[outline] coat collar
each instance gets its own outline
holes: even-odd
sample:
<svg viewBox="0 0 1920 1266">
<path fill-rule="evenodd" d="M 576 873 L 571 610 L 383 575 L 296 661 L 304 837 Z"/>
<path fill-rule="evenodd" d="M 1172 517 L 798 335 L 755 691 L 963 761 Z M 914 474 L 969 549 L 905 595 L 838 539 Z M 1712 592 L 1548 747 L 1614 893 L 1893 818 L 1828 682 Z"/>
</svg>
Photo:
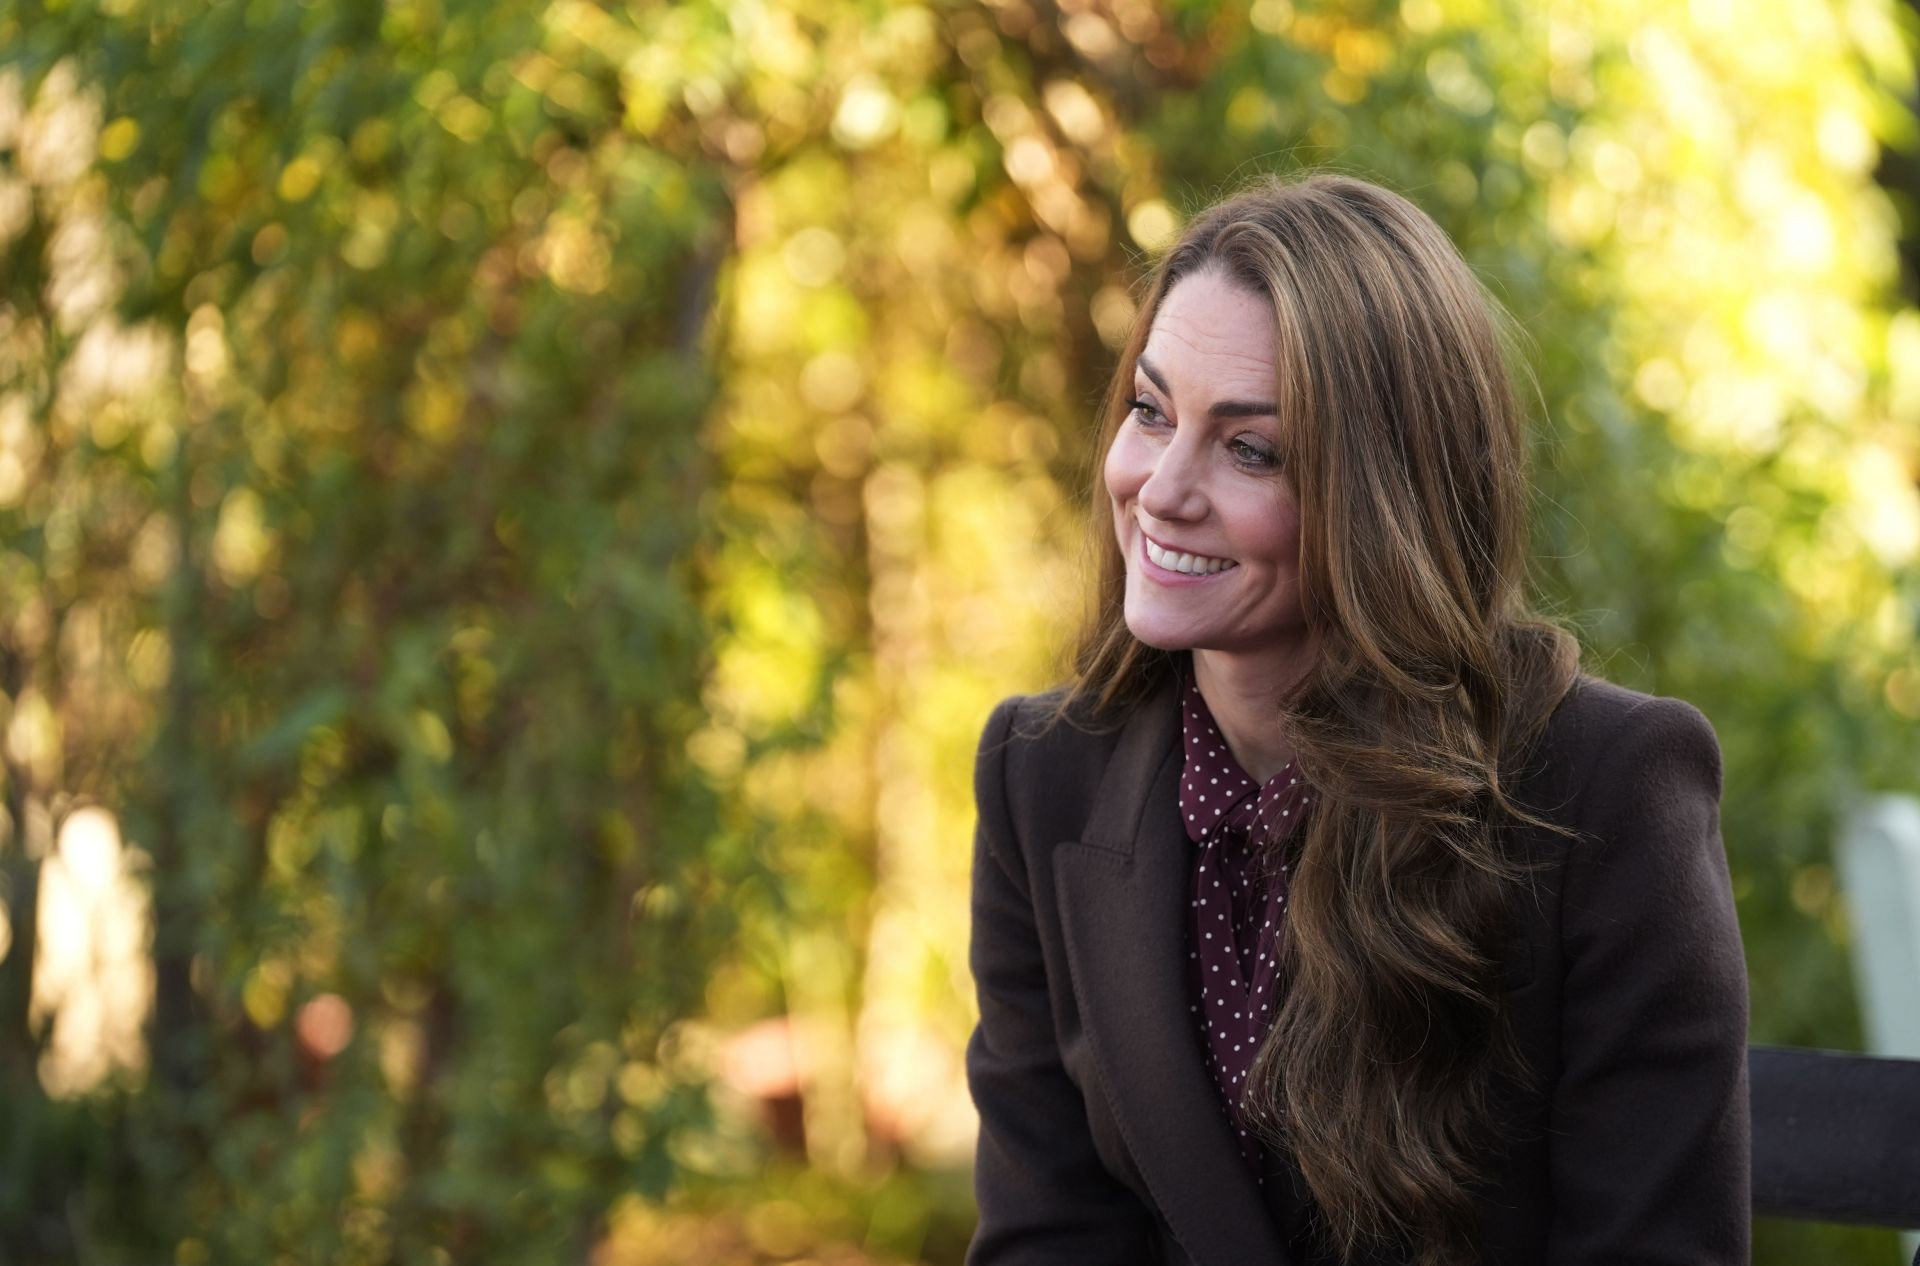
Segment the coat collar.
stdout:
<svg viewBox="0 0 1920 1266">
<path fill-rule="evenodd" d="M 1110 1108 L 1165 1221 L 1198 1266 L 1234 1266 L 1253 1261 L 1288 1266 L 1290 1258 L 1263 1195 L 1241 1158 L 1191 1024 L 1185 972 L 1185 927 L 1191 846 L 1179 824 L 1178 785 L 1183 762 L 1177 701 L 1171 680 L 1132 714 L 1113 749 L 1083 838 L 1054 849 L 1057 890 L 1072 982 L 1101 1079 L 1110 1091 Z M 1285 1178 L 1268 1176 L 1268 1188 Z"/>
</svg>

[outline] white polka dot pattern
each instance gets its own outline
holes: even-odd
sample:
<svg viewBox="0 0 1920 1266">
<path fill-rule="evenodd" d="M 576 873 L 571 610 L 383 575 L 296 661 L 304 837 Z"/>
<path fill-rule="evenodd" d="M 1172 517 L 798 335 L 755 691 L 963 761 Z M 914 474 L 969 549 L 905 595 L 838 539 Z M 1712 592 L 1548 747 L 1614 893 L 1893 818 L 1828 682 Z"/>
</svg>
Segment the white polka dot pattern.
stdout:
<svg viewBox="0 0 1920 1266">
<path fill-rule="evenodd" d="M 1182 722 L 1185 759 L 1180 794 L 1185 829 L 1195 846 L 1189 898 L 1189 962 L 1190 1010 L 1198 1024 L 1209 1067 L 1246 1160 L 1259 1180 L 1263 1171 L 1262 1156 L 1240 1103 L 1252 1062 L 1277 1007 L 1277 950 L 1287 902 L 1287 864 L 1280 848 L 1296 832 L 1313 797 L 1292 763 L 1257 788 L 1229 750 L 1189 668 L 1182 668 Z"/>
</svg>

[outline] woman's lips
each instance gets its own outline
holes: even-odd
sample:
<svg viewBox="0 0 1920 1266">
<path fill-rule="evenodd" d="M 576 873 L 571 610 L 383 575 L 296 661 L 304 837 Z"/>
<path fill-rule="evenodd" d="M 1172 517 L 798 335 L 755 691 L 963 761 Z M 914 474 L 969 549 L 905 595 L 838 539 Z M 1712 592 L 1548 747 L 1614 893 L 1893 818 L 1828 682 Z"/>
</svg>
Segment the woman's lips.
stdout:
<svg viewBox="0 0 1920 1266">
<path fill-rule="evenodd" d="M 1201 584 L 1221 578 L 1237 568 L 1237 563 L 1210 573 L 1197 574 L 1178 571 L 1163 566 L 1153 561 L 1147 550 L 1147 536 L 1143 531 L 1139 536 L 1138 556 L 1143 573 L 1160 584 L 1172 587 L 1179 587 Z"/>
</svg>

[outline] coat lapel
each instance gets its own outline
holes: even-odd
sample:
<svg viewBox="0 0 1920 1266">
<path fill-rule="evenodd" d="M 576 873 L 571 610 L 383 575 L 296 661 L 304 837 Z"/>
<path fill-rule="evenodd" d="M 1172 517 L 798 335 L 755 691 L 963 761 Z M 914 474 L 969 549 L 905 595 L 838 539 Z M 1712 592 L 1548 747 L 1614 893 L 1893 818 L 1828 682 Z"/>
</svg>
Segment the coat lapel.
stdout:
<svg viewBox="0 0 1920 1266">
<path fill-rule="evenodd" d="M 1179 826 L 1178 781 L 1183 766 L 1177 713 L 1170 683 L 1136 712 L 1123 730 L 1104 774 L 1092 819 L 1082 840 L 1055 848 L 1054 863 L 1072 982 L 1101 1078 L 1110 1091 L 1110 1107 L 1167 1224 L 1199 1266 L 1290 1263 L 1290 1258 L 1239 1151 L 1191 1026 L 1185 971 L 1189 843 Z"/>
</svg>

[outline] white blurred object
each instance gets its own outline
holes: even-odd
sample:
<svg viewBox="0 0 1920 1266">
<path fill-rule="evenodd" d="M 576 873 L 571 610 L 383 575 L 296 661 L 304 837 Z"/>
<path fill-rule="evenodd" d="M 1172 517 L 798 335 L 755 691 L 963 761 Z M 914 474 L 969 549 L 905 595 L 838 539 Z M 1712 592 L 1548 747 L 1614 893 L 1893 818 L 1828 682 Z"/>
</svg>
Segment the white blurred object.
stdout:
<svg viewBox="0 0 1920 1266">
<path fill-rule="evenodd" d="M 1870 1052 L 1881 1055 L 1920 1059 L 1920 798 L 1885 794 L 1865 800 L 1848 816 L 1841 834 L 1838 863 L 1851 911 L 1854 962 Z"/>
<path fill-rule="evenodd" d="M 143 1071 L 147 1062 L 144 1027 L 154 996 L 154 973 L 150 949 L 152 929 L 148 889 L 133 867 L 134 851 L 123 844 L 117 819 L 101 807 L 83 807 L 69 814 L 60 827 L 56 849 L 41 863 L 29 1025 L 52 1030 L 38 1069 L 42 1086 L 51 1097 L 70 1098 L 90 1092 L 118 1069 Z"/>
<path fill-rule="evenodd" d="M 1869 1054 L 1920 1060 L 1920 798 L 1888 794 L 1863 799 L 1843 822 L 1837 861 L 1851 916 L 1854 965 Z M 1908 1259 L 1920 1252 L 1920 1232 L 1902 1232 L 1903 1254 Z"/>
</svg>

